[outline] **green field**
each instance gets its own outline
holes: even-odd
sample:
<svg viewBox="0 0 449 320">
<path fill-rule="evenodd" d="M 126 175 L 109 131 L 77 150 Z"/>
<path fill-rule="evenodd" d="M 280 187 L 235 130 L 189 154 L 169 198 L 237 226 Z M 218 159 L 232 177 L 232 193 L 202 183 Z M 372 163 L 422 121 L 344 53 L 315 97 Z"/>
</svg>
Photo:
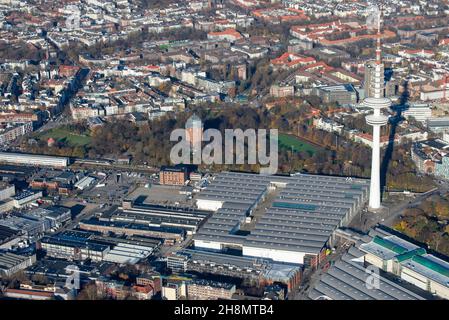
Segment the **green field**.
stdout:
<svg viewBox="0 0 449 320">
<path fill-rule="evenodd" d="M 290 150 L 293 149 L 293 151 L 298 152 L 307 152 L 312 155 L 317 151 L 318 151 L 318 147 L 314 146 L 313 145 L 293 136 L 286 134 L 279 133 L 279 145 L 281 148 Z"/>
<path fill-rule="evenodd" d="M 73 147 L 82 146 L 88 145 L 90 143 L 91 139 L 89 136 L 76 134 L 69 131 L 65 128 L 56 128 L 43 132 L 36 137 L 41 140 L 48 140 L 50 137 L 56 140 L 65 140 L 69 145 Z"/>
</svg>

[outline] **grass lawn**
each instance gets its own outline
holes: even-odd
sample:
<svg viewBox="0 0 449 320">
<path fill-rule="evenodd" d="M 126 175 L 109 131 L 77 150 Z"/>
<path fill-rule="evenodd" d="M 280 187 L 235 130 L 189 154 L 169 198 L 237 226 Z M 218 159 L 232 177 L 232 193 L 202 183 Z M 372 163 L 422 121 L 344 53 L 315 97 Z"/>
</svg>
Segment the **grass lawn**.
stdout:
<svg viewBox="0 0 449 320">
<path fill-rule="evenodd" d="M 65 128 L 61 127 L 63 128 L 55 128 L 44 132 L 40 134 L 39 134 L 37 138 L 42 140 L 42 139 L 46 140 L 50 138 L 50 137 L 56 140 L 58 140 L 65 139 L 69 145 L 74 147 L 79 146 L 84 146 L 89 144 L 91 140 L 90 136 L 72 133 Z"/>
<path fill-rule="evenodd" d="M 307 152 L 312 155 L 319 149 L 315 146 L 311 144 L 301 140 L 298 138 L 285 134 L 280 133 L 279 136 L 279 146 L 284 149 L 291 150 L 292 147 L 294 152 Z"/>
</svg>

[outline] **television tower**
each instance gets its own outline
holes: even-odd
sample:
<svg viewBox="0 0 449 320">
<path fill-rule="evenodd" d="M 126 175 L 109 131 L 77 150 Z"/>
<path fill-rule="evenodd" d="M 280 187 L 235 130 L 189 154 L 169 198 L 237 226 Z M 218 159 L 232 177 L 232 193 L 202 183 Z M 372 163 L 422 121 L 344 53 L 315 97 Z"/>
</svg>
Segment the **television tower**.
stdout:
<svg viewBox="0 0 449 320">
<path fill-rule="evenodd" d="M 377 24 L 377 34 L 376 61 L 374 71 L 374 81 L 372 81 L 372 87 L 373 97 L 366 98 L 363 103 L 365 106 L 373 109 L 373 113 L 367 116 L 366 119 L 367 124 L 373 126 L 372 155 L 371 176 L 369 202 L 369 209 L 376 210 L 381 209 L 381 197 L 380 174 L 380 128 L 387 124 L 388 118 L 381 113 L 381 109 L 390 107 L 392 103 L 390 99 L 384 97 L 384 80 L 383 67 L 381 55 L 381 11 L 378 9 Z"/>
</svg>

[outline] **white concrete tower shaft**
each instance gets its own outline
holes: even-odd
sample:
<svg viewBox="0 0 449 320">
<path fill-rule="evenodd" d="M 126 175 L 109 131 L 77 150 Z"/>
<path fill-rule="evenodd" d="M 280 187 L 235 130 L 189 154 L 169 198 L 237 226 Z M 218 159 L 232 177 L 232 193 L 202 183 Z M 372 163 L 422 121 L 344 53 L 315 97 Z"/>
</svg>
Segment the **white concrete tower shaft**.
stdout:
<svg viewBox="0 0 449 320">
<path fill-rule="evenodd" d="M 388 118 L 381 113 L 381 108 L 387 108 L 391 106 L 391 100 L 384 97 L 384 78 L 381 54 L 381 45 L 380 41 L 381 37 L 381 30 L 380 26 L 381 20 L 381 13 L 379 10 L 378 22 L 376 48 L 376 61 L 374 73 L 374 79 L 372 86 L 374 96 L 370 98 L 366 98 L 363 103 L 365 106 L 373 109 L 373 114 L 366 116 L 366 122 L 373 127 L 372 156 L 370 190 L 369 201 L 369 209 L 376 210 L 381 208 L 381 196 L 380 173 L 380 132 L 381 126 L 387 125 Z"/>
</svg>

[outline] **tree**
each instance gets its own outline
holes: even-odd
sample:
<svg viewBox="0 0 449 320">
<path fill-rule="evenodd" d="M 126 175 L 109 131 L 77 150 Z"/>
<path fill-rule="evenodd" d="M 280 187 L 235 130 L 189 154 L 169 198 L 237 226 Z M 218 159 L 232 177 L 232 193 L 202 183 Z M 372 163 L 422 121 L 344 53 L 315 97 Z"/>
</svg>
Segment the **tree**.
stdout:
<svg viewBox="0 0 449 320">
<path fill-rule="evenodd" d="M 77 300 L 99 300 L 103 297 L 100 295 L 100 297 L 97 293 L 97 288 L 95 284 L 93 283 L 89 284 L 87 284 L 80 292 L 77 297 Z"/>
</svg>

